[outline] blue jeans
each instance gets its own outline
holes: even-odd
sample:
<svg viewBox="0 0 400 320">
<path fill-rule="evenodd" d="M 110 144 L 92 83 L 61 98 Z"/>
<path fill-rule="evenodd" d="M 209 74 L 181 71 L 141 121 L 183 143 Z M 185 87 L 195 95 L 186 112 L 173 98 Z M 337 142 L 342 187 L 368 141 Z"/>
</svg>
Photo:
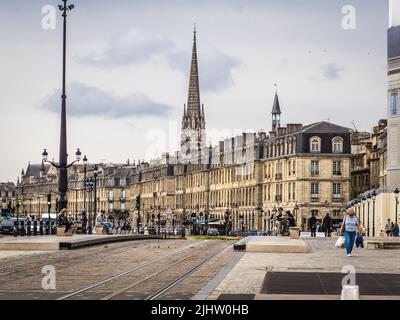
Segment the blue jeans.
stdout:
<svg viewBox="0 0 400 320">
<path fill-rule="evenodd" d="M 353 249 L 356 236 L 356 231 L 351 232 L 347 231 L 344 231 L 345 244 L 346 252 L 347 254 L 351 254 L 351 253 Z"/>
<path fill-rule="evenodd" d="M 108 223 L 102 223 L 103 227 L 106 231 L 107 235 L 110 231 L 109 232 L 110 227 L 110 224 Z"/>
</svg>

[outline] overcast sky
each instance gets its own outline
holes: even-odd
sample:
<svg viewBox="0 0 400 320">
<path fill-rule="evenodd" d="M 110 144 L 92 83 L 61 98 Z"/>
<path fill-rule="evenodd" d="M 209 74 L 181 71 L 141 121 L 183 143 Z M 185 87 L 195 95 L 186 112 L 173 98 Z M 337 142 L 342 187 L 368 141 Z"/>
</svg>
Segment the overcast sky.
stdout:
<svg viewBox="0 0 400 320">
<path fill-rule="evenodd" d="M 278 84 L 283 123 L 310 123 L 326 119 L 349 128 L 353 119 L 359 130 L 369 130 L 381 118 L 386 117 L 386 31 L 388 24 L 388 3 L 381 0 L 263 0 L 258 1 L 220 0 L 216 1 L 166 0 L 139 1 L 127 0 L 100 1 L 96 0 L 74 0 L 75 8 L 68 17 L 68 148 L 71 161 L 78 146 L 91 162 L 125 162 L 129 159 L 147 159 L 164 150 L 176 150 L 183 108 L 186 102 L 194 23 L 197 23 L 201 100 L 205 107 L 207 129 L 214 129 L 213 143 L 234 131 L 270 129 L 272 104 L 275 91 L 274 83 Z M 42 149 L 47 147 L 50 158 L 58 159 L 62 37 L 61 18 L 57 8 L 56 30 L 42 29 L 42 6 L 59 4 L 52 0 L 14 0 L 0 3 L 0 132 L 1 150 L 0 181 L 14 181 L 29 162 L 40 163 Z M 351 4 L 356 8 L 356 30 L 342 29 L 342 7 Z"/>
</svg>

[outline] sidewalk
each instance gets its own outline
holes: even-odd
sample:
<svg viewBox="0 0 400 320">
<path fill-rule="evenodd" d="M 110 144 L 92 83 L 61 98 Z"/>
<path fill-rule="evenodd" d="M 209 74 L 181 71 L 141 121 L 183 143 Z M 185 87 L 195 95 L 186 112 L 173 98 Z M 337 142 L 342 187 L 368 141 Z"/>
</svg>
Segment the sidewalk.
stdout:
<svg viewBox="0 0 400 320">
<path fill-rule="evenodd" d="M 377 250 L 355 249 L 352 257 L 347 257 L 343 249 L 334 248 L 336 239 L 320 239 L 303 239 L 311 247 L 311 252 L 298 254 L 294 253 L 258 253 L 246 252 L 230 271 L 225 276 L 208 296 L 208 300 L 216 300 L 221 295 L 254 295 L 254 299 L 278 299 L 285 296 L 278 294 L 275 288 L 280 288 L 279 292 L 286 292 L 287 296 L 297 297 L 297 299 L 315 299 L 311 291 L 315 289 L 313 285 L 302 280 L 316 274 L 323 274 L 328 280 L 330 288 L 326 288 L 328 294 L 321 294 L 321 299 L 337 299 L 340 294 L 340 281 L 336 281 L 333 274 L 342 274 L 342 269 L 345 265 L 354 267 L 356 274 L 356 284 L 360 284 L 360 293 L 367 290 L 369 294 L 359 297 L 368 300 L 370 295 L 377 298 L 386 296 L 391 299 L 400 299 L 397 293 L 400 289 L 400 269 L 398 265 L 400 250 Z M 389 279 L 390 286 L 385 288 L 373 279 L 376 274 L 380 277 Z M 371 277 L 372 288 L 365 282 L 365 277 Z M 386 294 L 381 294 L 383 289 Z M 331 291 L 335 292 L 333 297 Z M 357 283 L 357 274 L 359 278 Z M 333 284 L 335 288 L 331 289 Z"/>
<path fill-rule="evenodd" d="M 73 235 L 72 237 L 58 236 L 53 235 L 51 236 L 36 236 L 12 237 L 12 236 L 0 238 L 0 250 L 23 251 L 53 251 L 73 249 L 114 242 L 131 241 L 149 239 L 161 239 L 161 236 L 151 235 L 152 236 L 144 235 L 136 235 L 128 234 L 126 235 Z"/>
</svg>

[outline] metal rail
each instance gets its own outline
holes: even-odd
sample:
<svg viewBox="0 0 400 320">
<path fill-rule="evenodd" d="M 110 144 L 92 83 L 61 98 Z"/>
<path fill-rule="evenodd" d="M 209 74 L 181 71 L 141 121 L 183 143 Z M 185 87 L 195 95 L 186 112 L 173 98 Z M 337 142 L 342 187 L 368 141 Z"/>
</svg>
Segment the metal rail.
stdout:
<svg viewBox="0 0 400 320">
<path fill-rule="evenodd" d="M 190 245 L 185 247 L 168 254 L 151 260 L 143 263 L 138 266 L 135 267 L 123 272 L 94 284 L 84 288 L 78 290 L 63 296 L 57 299 L 58 300 L 64 300 L 75 296 L 105 284 L 134 272 L 141 269 L 154 263 L 165 259 L 176 254 L 191 248 L 197 244 L 192 244 Z"/>
<path fill-rule="evenodd" d="M 177 285 L 187 278 L 205 264 L 221 252 L 228 248 L 229 247 L 233 244 L 229 244 L 211 255 L 209 257 L 193 267 L 179 277 L 160 289 L 155 293 L 145 298 L 145 300 L 154 300 L 164 294 L 164 293 Z"/>
<path fill-rule="evenodd" d="M 103 300 L 109 300 L 122 293 L 127 291 L 144 282 L 168 270 L 177 265 L 178 265 L 184 261 L 189 259 L 194 256 L 198 254 L 198 252 L 195 252 L 185 257 L 184 258 L 177 261 L 146 277 L 135 282 L 106 296 L 100 299 Z M 219 250 L 211 256 L 211 258 L 209 256 L 207 259 L 196 265 L 196 267 L 198 267 L 202 265 L 209 260 L 217 254 L 224 250 L 230 246 L 225 246 L 225 247 Z M 190 269 L 191 270 L 194 268 Z"/>
</svg>

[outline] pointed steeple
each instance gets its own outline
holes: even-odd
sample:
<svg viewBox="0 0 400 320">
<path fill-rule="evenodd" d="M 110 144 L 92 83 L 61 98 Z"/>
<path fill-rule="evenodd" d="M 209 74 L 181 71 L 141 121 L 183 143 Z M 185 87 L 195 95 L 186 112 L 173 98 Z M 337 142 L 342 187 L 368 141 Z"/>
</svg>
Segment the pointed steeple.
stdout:
<svg viewBox="0 0 400 320">
<path fill-rule="evenodd" d="M 197 47 L 197 34 L 196 27 L 194 27 L 193 43 L 190 73 L 187 104 L 184 107 L 184 111 L 182 121 L 181 144 L 183 154 L 190 155 L 194 148 L 200 151 L 205 141 L 205 136 L 204 131 L 205 127 L 204 106 L 201 105 L 200 98 L 199 72 L 198 68 Z"/>
<path fill-rule="evenodd" d="M 197 47 L 197 36 L 196 27 L 194 27 L 194 34 L 193 43 L 192 56 L 190 73 L 189 86 L 188 98 L 187 105 L 187 112 L 189 116 L 194 117 L 200 117 L 200 100 L 199 77 L 198 70 Z"/>
<path fill-rule="evenodd" d="M 281 111 L 278 94 L 276 89 L 274 101 L 272 111 L 272 131 L 276 131 L 281 125 Z M 277 87 L 277 84 L 275 84 L 275 87 Z"/>
<path fill-rule="evenodd" d="M 272 114 L 280 114 L 283 112 L 281 112 L 279 100 L 277 92 L 276 92 L 273 105 Z"/>
</svg>

